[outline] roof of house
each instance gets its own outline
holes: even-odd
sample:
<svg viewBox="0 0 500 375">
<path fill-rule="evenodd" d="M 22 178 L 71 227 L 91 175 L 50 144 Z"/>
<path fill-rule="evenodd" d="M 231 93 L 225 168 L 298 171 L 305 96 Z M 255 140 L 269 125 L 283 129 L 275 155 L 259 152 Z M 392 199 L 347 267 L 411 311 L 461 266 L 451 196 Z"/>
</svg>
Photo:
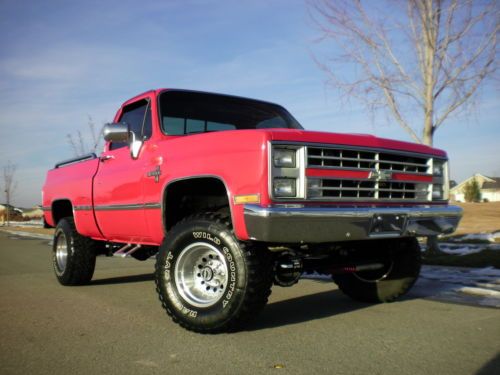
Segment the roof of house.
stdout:
<svg viewBox="0 0 500 375">
<path fill-rule="evenodd" d="M 494 181 L 487 181 L 483 184 L 482 189 L 491 189 L 500 190 L 500 177 L 487 177 Z"/>
<path fill-rule="evenodd" d="M 450 193 L 454 194 L 462 191 L 466 184 L 474 178 L 484 181 L 481 187 L 481 191 L 483 189 L 500 189 L 500 177 L 490 177 L 477 173 L 472 176 L 461 182 L 455 186 L 454 186 L 450 189 Z"/>
</svg>

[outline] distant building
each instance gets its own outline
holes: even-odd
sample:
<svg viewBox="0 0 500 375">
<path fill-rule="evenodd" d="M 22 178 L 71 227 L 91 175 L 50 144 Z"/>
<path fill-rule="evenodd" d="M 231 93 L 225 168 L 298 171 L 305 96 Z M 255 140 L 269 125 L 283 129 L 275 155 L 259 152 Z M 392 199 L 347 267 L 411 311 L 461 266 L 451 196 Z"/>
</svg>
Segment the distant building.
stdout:
<svg viewBox="0 0 500 375">
<path fill-rule="evenodd" d="M 450 199 L 460 202 L 465 202 L 464 191 L 466 185 L 474 179 L 476 180 L 479 186 L 481 193 L 481 201 L 485 201 L 492 202 L 500 201 L 500 177 L 490 177 L 486 176 L 476 173 L 476 174 L 458 184 L 450 189 Z"/>
<path fill-rule="evenodd" d="M 42 207 L 37 206 L 31 209 L 24 209 L 22 215 L 24 219 L 41 219 L 43 216 L 43 212 L 41 208 Z"/>
</svg>

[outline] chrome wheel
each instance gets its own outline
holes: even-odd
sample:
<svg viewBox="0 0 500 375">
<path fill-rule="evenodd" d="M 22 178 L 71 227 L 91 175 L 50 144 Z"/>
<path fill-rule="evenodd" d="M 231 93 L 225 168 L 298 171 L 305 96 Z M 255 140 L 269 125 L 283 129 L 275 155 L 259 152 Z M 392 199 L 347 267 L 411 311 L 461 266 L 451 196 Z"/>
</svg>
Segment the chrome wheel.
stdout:
<svg viewBox="0 0 500 375">
<path fill-rule="evenodd" d="M 67 242 L 65 234 L 62 231 L 57 237 L 55 249 L 55 256 L 57 272 L 60 274 L 64 273 L 67 263 L 68 251 Z"/>
<path fill-rule="evenodd" d="M 181 251 L 175 265 L 175 282 L 179 292 L 184 300 L 190 304 L 197 307 L 208 307 L 214 305 L 222 296 L 227 287 L 228 279 L 228 268 L 225 257 L 221 251 L 210 244 L 203 242 L 197 242 L 188 246 Z"/>
</svg>

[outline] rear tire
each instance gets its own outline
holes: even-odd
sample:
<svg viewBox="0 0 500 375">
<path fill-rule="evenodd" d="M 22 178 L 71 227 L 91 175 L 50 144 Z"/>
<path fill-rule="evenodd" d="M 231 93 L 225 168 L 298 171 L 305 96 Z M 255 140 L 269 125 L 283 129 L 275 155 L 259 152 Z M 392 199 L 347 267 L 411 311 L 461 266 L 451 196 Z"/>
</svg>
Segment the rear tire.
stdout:
<svg viewBox="0 0 500 375">
<path fill-rule="evenodd" d="M 421 262 L 421 251 L 418 242 L 415 238 L 406 238 L 404 239 L 375 241 L 376 248 L 371 248 L 361 251 L 360 258 L 367 257 L 373 258 L 374 255 L 381 254 L 381 258 L 376 260 L 381 261 L 384 265 L 383 270 L 343 274 L 332 276 L 335 282 L 343 293 L 355 300 L 372 303 L 391 302 L 408 292 L 417 280 L 420 272 Z"/>
<path fill-rule="evenodd" d="M 52 261 L 54 271 L 58 280 L 61 284 L 66 286 L 87 284 L 91 281 L 95 267 L 97 246 L 96 241 L 80 235 L 77 231 L 72 217 L 67 217 L 60 220 L 55 230 L 53 244 L 53 256 Z"/>
<path fill-rule="evenodd" d="M 234 235 L 229 221 L 220 215 L 208 213 L 194 215 L 185 219 L 173 227 L 160 247 L 157 259 L 155 276 L 156 288 L 163 307 L 174 322 L 189 330 L 202 333 L 215 333 L 236 330 L 253 318 L 264 308 L 271 290 L 272 280 L 272 268 L 271 257 L 267 249 L 238 241 Z"/>
</svg>

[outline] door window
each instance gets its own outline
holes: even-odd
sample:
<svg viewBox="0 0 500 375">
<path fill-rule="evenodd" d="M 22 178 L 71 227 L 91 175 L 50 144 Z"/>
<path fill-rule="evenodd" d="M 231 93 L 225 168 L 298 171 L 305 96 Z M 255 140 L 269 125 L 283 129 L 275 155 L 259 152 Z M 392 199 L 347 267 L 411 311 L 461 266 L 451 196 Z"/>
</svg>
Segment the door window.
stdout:
<svg viewBox="0 0 500 375">
<path fill-rule="evenodd" d="M 150 102 L 144 99 L 129 105 L 125 107 L 120 118 L 119 122 L 126 123 L 129 125 L 130 130 L 134 132 L 139 139 L 145 140 L 149 139 L 152 133 L 151 110 Z M 112 142 L 110 145 L 110 150 L 114 150 L 120 148 L 125 147 L 129 144 L 126 142 Z"/>
</svg>

